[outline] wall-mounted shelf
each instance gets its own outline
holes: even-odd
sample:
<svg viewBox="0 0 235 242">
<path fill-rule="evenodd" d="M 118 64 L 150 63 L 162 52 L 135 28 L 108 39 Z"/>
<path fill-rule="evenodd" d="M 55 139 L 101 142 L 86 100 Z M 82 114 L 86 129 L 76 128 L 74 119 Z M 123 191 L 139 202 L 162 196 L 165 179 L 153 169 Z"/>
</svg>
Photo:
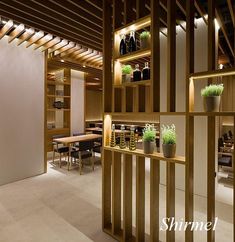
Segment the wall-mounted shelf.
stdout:
<svg viewBox="0 0 235 242">
<path fill-rule="evenodd" d="M 70 98 L 70 96 L 66 96 L 52 95 L 47 95 L 48 98 Z"/>
<path fill-rule="evenodd" d="M 70 85 L 70 83 L 69 82 L 65 82 L 55 81 L 48 80 L 47 83 L 49 85 Z"/>
<path fill-rule="evenodd" d="M 62 109 L 51 108 L 53 109 L 48 109 L 46 110 L 51 112 L 62 111 L 66 111 L 66 112 L 70 111 L 70 109 L 66 109 L 60 108 Z"/>
<path fill-rule="evenodd" d="M 221 112 L 189 112 L 189 115 L 192 116 L 235 116 L 235 112 L 229 112 L 223 111 Z"/>
<path fill-rule="evenodd" d="M 139 85 L 150 86 L 151 84 L 151 80 L 141 80 L 143 81 L 132 82 L 128 82 L 120 84 L 117 84 L 113 86 L 116 88 L 131 87 L 135 87 Z"/>
<path fill-rule="evenodd" d="M 104 149 L 107 150 L 118 152 L 126 154 L 141 156 L 153 159 L 167 161 L 167 162 L 171 162 L 179 164 L 185 164 L 185 157 L 181 156 L 177 156 L 173 158 L 168 158 L 164 157 L 162 153 L 155 152 L 152 154 L 145 154 L 142 149 L 137 149 L 133 151 L 129 150 L 128 148 L 124 149 L 120 149 L 118 146 L 116 147 L 105 146 Z"/>
<path fill-rule="evenodd" d="M 130 53 L 128 53 L 122 56 L 120 56 L 114 59 L 114 61 L 119 61 L 121 63 L 134 60 L 146 57 L 151 55 L 151 49 L 141 49 Z"/>
</svg>

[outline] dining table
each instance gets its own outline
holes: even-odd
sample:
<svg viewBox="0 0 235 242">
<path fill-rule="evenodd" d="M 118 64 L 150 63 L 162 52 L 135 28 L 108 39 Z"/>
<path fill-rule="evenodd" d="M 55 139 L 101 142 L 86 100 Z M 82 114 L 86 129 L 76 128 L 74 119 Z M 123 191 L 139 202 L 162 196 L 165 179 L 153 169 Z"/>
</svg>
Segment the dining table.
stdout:
<svg viewBox="0 0 235 242">
<path fill-rule="evenodd" d="M 76 143 L 88 141 L 92 141 L 97 140 L 102 138 L 102 135 L 96 134 L 83 134 L 85 135 L 73 136 L 65 137 L 61 138 L 57 138 L 53 139 L 53 141 L 59 144 L 63 144 L 65 146 L 69 147 L 68 165 L 68 170 L 69 170 L 72 163 L 72 159 L 71 155 L 72 149 L 73 144 Z"/>
</svg>

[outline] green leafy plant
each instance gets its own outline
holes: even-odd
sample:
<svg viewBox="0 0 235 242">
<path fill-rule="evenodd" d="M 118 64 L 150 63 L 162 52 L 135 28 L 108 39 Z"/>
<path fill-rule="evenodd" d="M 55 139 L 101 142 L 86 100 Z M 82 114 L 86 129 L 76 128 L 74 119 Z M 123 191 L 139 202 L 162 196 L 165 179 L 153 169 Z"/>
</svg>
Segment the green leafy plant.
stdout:
<svg viewBox="0 0 235 242">
<path fill-rule="evenodd" d="M 168 126 L 170 125 L 162 125 L 161 129 L 162 133 L 162 136 L 163 144 L 176 144 L 176 137 L 175 126 L 173 123 L 172 125 Z"/>
<path fill-rule="evenodd" d="M 224 88 L 223 84 L 212 84 L 208 86 L 207 86 L 201 90 L 201 96 L 204 97 L 219 96 L 221 95 L 224 89 Z"/>
<path fill-rule="evenodd" d="M 143 31 L 140 35 L 141 40 L 142 39 L 146 39 L 150 37 L 150 32 L 148 31 Z"/>
<path fill-rule="evenodd" d="M 122 74 L 131 74 L 133 70 L 131 66 L 132 65 L 123 65 L 122 68 Z"/>
<path fill-rule="evenodd" d="M 143 132 L 143 141 L 155 141 L 156 137 L 156 130 L 153 123 L 152 125 L 150 124 L 146 124 L 144 129 Z"/>
</svg>

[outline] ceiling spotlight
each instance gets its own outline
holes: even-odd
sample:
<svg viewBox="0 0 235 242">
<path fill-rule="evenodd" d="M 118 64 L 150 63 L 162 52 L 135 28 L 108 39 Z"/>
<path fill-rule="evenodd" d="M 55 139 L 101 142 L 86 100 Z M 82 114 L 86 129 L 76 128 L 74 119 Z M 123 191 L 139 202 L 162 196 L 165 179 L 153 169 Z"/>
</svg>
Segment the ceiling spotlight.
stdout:
<svg viewBox="0 0 235 242">
<path fill-rule="evenodd" d="M 19 26 L 16 24 L 14 24 L 14 27 L 17 28 Z"/>
<path fill-rule="evenodd" d="M 5 24 L 8 22 L 6 20 L 2 20 L 2 23 Z"/>
<path fill-rule="evenodd" d="M 64 62 L 66 62 L 62 59 L 59 61 Z"/>
<path fill-rule="evenodd" d="M 94 78 L 94 80 L 101 80 L 98 78 Z"/>
<path fill-rule="evenodd" d="M 86 65 L 83 65 L 83 68 L 86 68 Z"/>
</svg>

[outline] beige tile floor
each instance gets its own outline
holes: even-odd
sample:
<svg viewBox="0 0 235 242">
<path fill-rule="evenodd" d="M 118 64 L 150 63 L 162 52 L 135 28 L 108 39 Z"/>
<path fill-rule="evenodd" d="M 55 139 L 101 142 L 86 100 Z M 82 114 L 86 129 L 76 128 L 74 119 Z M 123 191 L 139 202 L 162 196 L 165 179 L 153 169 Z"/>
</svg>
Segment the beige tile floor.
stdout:
<svg viewBox="0 0 235 242">
<path fill-rule="evenodd" d="M 101 166 L 97 165 L 95 171 L 92 173 L 90 167 L 84 167 L 84 175 L 80 176 L 77 170 L 67 171 L 66 168 L 59 169 L 48 164 L 48 173 L 43 175 L 8 184 L 0 187 L 0 242 L 76 242 L 86 242 L 91 241 L 102 242 L 115 241 L 101 231 Z M 216 241 L 221 242 L 232 242 L 232 228 L 233 224 L 232 217 L 232 206 L 221 201 L 216 203 L 216 214 L 219 218 L 219 221 L 216 232 Z M 195 219 L 199 221 L 206 220 L 206 198 L 195 195 Z M 184 218 L 184 192 L 176 189 L 176 219 Z M 146 170 L 146 232 L 149 233 L 149 174 Z M 160 185 L 160 213 L 161 218 L 165 217 L 165 186 Z M 202 242 L 206 241 L 206 232 L 195 233 L 194 237 L 196 242 Z M 176 241 L 181 242 L 185 241 L 183 232 L 176 232 Z M 161 241 L 165 241 L 165 233 L 161 232 L 160 237 Z M 135 212 L 133 208 L 133 225 L 135 225 Z M 135 196 L 135 188 L 134 190 L 133 197 Z M 135 178 L 133 176 L 133 185 Z"/>
</svg>

